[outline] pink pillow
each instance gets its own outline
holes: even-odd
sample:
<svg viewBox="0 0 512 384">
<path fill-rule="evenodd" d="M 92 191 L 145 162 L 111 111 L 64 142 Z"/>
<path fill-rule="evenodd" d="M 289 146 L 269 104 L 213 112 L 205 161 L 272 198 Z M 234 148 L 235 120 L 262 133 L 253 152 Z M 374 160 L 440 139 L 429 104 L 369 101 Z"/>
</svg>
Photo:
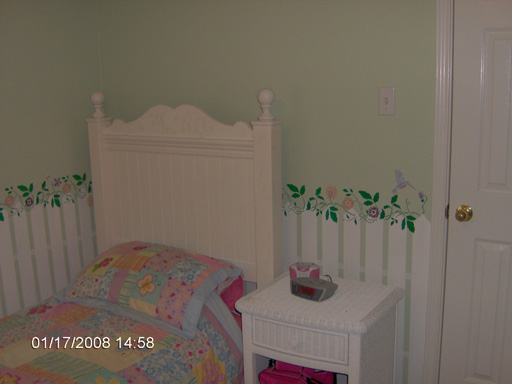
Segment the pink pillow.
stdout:
<svg viewBox="0 0 512 384">
<path fill-rule="evenodd" d="M 236 301 L 240 299 L 243 295 L 243 280 L 241 275 L 230 282 L 227 280 L 229 284 L 227 287 L 218 287 L 221 288 L 217 290 L 221 298 L 227 306 L 233 315 L 235 319 L 241 328 L 241 315 L 236 311 L 235 306 Z"/>
</svg>

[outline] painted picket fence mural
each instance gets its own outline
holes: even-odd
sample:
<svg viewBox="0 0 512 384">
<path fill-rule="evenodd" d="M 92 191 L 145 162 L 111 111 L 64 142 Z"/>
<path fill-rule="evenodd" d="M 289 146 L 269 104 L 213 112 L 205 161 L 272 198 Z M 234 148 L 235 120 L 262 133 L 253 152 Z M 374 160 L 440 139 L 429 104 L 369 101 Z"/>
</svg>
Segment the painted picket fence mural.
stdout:
<svg viewBox="0 0 512 384">
<path fill-rule="evenodd" d="M 339 190 L 331 185 L 325 188 L 315 188 L 309 196 L 307 187 L 289 184 L 283 191 L 284 200 L 283 211 L 284 270 L 297 261 L 310 261 L 319 265 L 323 274 L 379 284 L 386 284 L 403 288 L 406 296 L 398 306 L 397 345 L 395 383 L 422 383 L 426 320 L 429 258 L 430 223 L 423 213 L 428 197 L 410 185 L 397 184 L 389 201 L 380 201 L 380 194 L 350 189 Z"/>
<path fill-rule="evenodd" d="M 286 271 L 288 266 L 298 261 L 311 261 L 321 266 L 322 274 L 400 287 L 405 290 L 405 297 L 399 305 L 398 314 L 396 369 L 396 383 L 422 383 L 423 355 L 425 340 L 428 272 L 429 260 L 430 224 L 424 213 L 428 198 L 404 179 L 400 171 L 396 171 L 396 185 L 388 199 L 384 198 L 384 193 L 366 191 L 353 188 L 338 188 L 332 185 L 314 188 L 287 184 L 283 190 L 283 266 Z M 5 199 L 0 200 L 0 316 L 6 315 L 39 302 L 65 286 L 95 256 L 96 242 L 91 184 L 84 174 L 44 180 L 37 188 L 34 184 L 4 188 Z"/>
<path fill-rule="evenodd" d="M 32 184 L 5 188 L 6 195 L 0 207 L 0 315 L 6 315 L 44 300 L 67 285 L 80 270 L 91 261 L 95 254 L 95 240 L 91 185 L 85 174 L 43 180 L 39 187 Z"/>
</svg>

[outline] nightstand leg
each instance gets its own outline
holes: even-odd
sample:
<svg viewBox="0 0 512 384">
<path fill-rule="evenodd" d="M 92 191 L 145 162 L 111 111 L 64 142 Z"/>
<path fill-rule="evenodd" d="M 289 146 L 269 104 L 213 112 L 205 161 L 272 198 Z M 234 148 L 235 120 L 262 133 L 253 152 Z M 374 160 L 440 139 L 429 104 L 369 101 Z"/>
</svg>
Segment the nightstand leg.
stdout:
<svg viewBox="0 0 512 384">
<path fill-rule="evenodd" d="M 258 375 L 259 371 L 258 362 L 260 360 L 258 355 L 254 353 L 248 351 L 244 351 L 244 378 L 245 384 L 258 384 Z"/>
</svg>

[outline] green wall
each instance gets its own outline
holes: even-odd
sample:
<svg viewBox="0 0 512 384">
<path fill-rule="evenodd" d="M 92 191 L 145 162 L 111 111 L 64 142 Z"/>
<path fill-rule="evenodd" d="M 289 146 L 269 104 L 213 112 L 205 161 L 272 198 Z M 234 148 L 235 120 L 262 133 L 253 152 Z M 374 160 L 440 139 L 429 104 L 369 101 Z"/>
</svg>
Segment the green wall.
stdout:
<svg viewBox="0 0 512 384">
<path fill-rule="evenodd" d="M 260 113 L 255 96 L 260 87 L 273 87 L 277 96 L 274 112 L 283 122 L 283 182 L 306 186 L 311 195 L 317 187 L 334 186 L 381 193 L 383 199 L 390 196 L 395 184 L 395 169 L 401 170 L 408 181 L 429 196 L 432 191 L 432 177 L 435 83 L 435 0 L 363 0 L 311 1 L 307 0 L 242 1 L 238 0 L 156 1 L 121 0 L 99 2 L 101 46 L 104 73 L 103 82 L 110 115 L 133 119 L 154 103 L 178 104 L 189 103 L 200 105 L 216 118 L 229 121 L 253 119 Z M 377 115 L 378 87 L 396 86 L 396 116 Z"/>
<path fill-rule="evenodd" d="M 229 122 L 254 119 L 259 113 L 255 95 L 261 87 L 273 87 L 277 96 L 273 113 L 283 120 L 283 182 L 306 186 L 307 194 L 329 185 L 381 193 L 384 200 L 395 186 L 395 169 L 400 169 L 408 181 L 427 195 L 431 195 L 432 179 L 435 85 L 435 0 L 281 0 L 223 1 L 141 0 L 0 0 L 0 187 L 40 181 L 47 175 L 57 176 L 89 170 L 84 118 L 90 116 L 89 94 L 95 90 L 104 90 L 107 99 L 106 109 L 109 116 L 133 119 L 157 102 L 173 105 L 184 103 L 197 104 L 218 119 Z M 380 86 L 396 86 L 396 116 L 377 116 L 377 93 Z"/>
<path fill-rule="evenodd" d="M 43 0 L 0 0 L 0 198 L 5 187 L 14 185 L 34 183 L 38 185 L 48 176 L 58 177 L 77 172 L 86 172 L 89 168 L 86 121 L 92 110 L 89 100 L 90 93 L 99 87 L 99 70 L 96 1 Z"/>
</svg>

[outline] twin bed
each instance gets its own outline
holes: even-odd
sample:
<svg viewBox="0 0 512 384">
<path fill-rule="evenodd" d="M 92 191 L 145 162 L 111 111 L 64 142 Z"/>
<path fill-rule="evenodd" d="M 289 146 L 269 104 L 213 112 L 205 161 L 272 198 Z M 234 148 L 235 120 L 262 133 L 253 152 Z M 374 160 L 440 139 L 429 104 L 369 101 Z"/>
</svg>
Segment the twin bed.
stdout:
<svg viewBox="0 0 512 384">
<path fill-rule="evenodd" d="M 231 126 L 217 122 L 196 107 L 185 105 L 175 108 L 157 105 L 135 121 L 110 120 L 103 111 L 104 94 L 95 92 L 91 98 L 95 111 L 88 123 L 98 255 L 69 285 L 44 302 L 0 320 L 0 383 L 84 383 L 100 384 L 143 383 L 243 383 L 242 341 L 240 319 L 233 306 L 243 293 L 243 281 L 263 286 L 281 273 L 281 157 L 280 124 L 269 112 L 275 95 L 269 88 L 257 93 L 262 114 L 250 124 L 239 122 Z"/>
</svg>

